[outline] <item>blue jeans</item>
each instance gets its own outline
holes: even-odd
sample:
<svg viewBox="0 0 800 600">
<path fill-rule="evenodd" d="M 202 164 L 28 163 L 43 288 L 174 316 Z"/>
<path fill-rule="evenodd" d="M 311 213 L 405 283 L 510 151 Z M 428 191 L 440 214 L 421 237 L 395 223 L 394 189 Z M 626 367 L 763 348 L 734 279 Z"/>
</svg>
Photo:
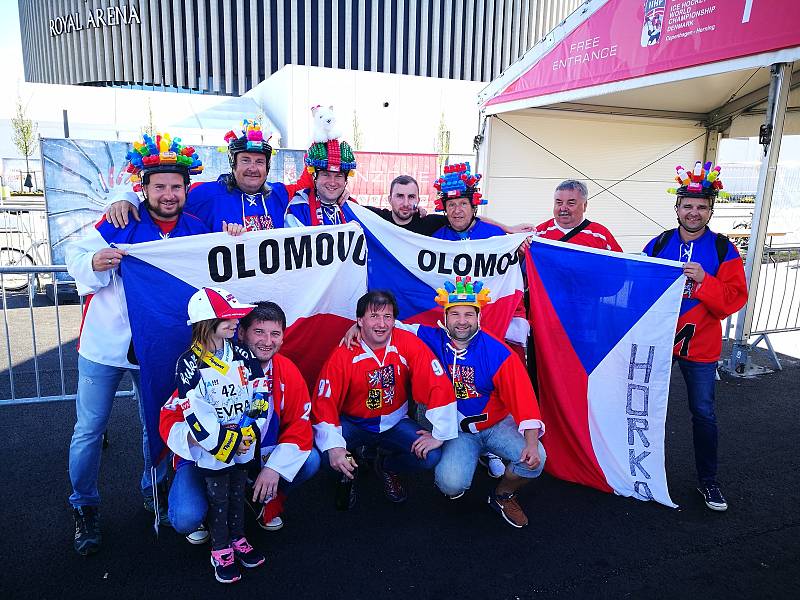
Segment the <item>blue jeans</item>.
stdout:
<svg viewBox="0 0 800 600">
<path fill-rule="evenodd" d="M 457 438 L 444 442 L 441 460 L 435 469 L 435 482 L 440 491 L 449 496 L 455 496 L 462 493 L 470 487 L 479 456 L 488 451 L 509 462 L 511 471 L 520 477 L 535 478 L 541 474 L 546 460 L 546 453 L 543 445 L 538 443 L 540 464 L 536 469 L 530 469 L 520 458 L 525 445 L 525 438 L 519 431 L 511 415 L 485 430 L 474 433 L 459 432 Z"/>
<path fill-rule="evenodd" d="M 387 454 L 383 463 L 383 468 L 387 471 L 398 473 L 421 470 L 429 470 L 434 468 L 441 458 L 441 447 L 431 450 L 424 459 L 417 457 L 411 449 L 412 444 L 419 436 L 416 432 L 423 429 L 418 423 L 407 417 L 404 418 L 393 427 L 383 432 L 377 432 L 367 431 L 345 416 L 341 416 L 342 435 L 346 440 L 347 448 L 351 450 L 363 446 L 373 447 Z M 330 465 L 326 450 L 325 455 L 325 465 Z"/>
<path fill-rule="evenodd" d="M 79 355 L 78 362 L 79 375 L 76 402 L 76 422 L 69 450 L 69 472 L 73 490 L 69 500 L 74 507 L 100 504 L 98 485 L 99 472 L 102 450 L 102 437 L 107 428 L 114 399 L 118 386 L 126 371 L 130 371 L 138 399 L 139 397 L 139 371 L 95 363 Z M 142 445 L 144 461 L 144 469 L 141 481 L 141 488 L 144 498 L 152 495 L 151 465 L 146 433 L 143 422 L 141 402 L 139 398 L 139 412 L 142 425 Z M 161 481 L 166 473 L 167 461 L 162 461 L 157 470 L 157 481 Z"/>
<path fill-rule="evenodd" d="M 696 467 L 698 479 L 701 483 L 711 483 L 716 481 L 717 469 L 718 430 L 715 412 L 715 380 L 717 363 L 702 363 L 676 358 L 678 364 L 686 383 L 689 407 L 692 416 L 693 436 Z"/>
<path fill-rule="evenodd" d="M 170 522 L 175 530 L 185 535 L 194 531 L 205 521 L 208 505 L 205 478 L 194 462 L 181 461 L 178 466 L 170 489 L 168 501 L 168 514 Z M 288 494 L 298 486 L 312 477 L 318 470 L 320 466 L 320 454 L 316 448 L 312 448 L 311 452 L 291 483 L 281 478 L 278 489 Z"/>
</svg>

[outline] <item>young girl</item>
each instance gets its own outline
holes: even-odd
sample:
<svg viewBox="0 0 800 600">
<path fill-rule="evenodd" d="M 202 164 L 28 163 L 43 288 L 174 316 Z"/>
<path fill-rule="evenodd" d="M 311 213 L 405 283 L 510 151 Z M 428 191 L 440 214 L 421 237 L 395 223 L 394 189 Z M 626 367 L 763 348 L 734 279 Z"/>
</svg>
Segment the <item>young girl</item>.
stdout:
<svg viewBox="0 0 800 600">
<path fill-rule="evenodd" d="M 241 578 L 236 562 L 246 568 L 255 568 L 265 562 L 265 557 L 248 543 L 244 535 L 244 497 L 247 478 L 246 464 L 253 459 L 258 436 L 268 414 L 268 403 L 258 390 L 263 381 L 263 375 L 259 362 L 245 349 L 231 343 L 239 320 L 255 307 L 240 303 L 230 292 L 217 288 L 202 288 L 191 297 L 188 307 L 189 322 L 192 326 L 192 345 L 178 360 L 176 371 L 177 394 L 188 431 L 188 440 L 192 457 L 205 478 L 208 503 L 207 521 L 211 537 L 211 561 L 217 581 L 232 584 Z"/>
</svg>

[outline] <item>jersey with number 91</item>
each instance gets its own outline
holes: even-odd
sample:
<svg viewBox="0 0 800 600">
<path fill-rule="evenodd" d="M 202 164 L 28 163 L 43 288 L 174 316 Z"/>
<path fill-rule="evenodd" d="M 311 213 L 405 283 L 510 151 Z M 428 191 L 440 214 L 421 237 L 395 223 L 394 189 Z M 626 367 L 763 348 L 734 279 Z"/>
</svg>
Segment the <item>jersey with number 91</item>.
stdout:
<svg viewBox="0 0 800 600">
<path fill-rule="evenodd" d="M 426 416 L 433 426 L 432 436 L 443 441 L 457 437 L 456 409 L 452 386 L 442 366 L 427 346 L 412 334 L 395 328 L 386 347 L 375 351 L 364 344 L 337 348 L 329 358 L 321 371 L 312 405 L 312 421 L 317 445 L 322 452 L 334 447 L 347 447 L 341 434 L 340 415 L 344 415 L 366 430 L 376 432 L 385 432 L 407 416 L 407 402 L 410 397 L 427 407 Z"/>
</svg>

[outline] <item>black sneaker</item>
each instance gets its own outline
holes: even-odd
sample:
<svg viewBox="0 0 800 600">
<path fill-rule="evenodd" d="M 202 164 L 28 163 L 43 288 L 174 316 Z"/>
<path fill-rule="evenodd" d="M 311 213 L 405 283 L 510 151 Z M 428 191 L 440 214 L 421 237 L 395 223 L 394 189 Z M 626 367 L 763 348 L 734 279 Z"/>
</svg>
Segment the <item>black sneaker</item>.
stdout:
<svg viewBox="0 0 800 600">
<path fill-rule="evenodd" d="M 387 499 L 394 503 L 399 503 L 404 502 L 407 498 L 407 493 L 398 474 L 390 471 L 386 471 L 383 467 L 384 458 L 380 457 L 375 461 L 375 471 L 383 483 L 384 493 Z"/>
<path fill-rule="evenodd" d="M 99 512 L 98 507 L 94 506 L 73 507 L 73 514 L 75 522 L 74 548 L 79 555 L 86 556 L 96 553 L 100 548 L 102 538 L 99 525 Z"/>
<path fill-rule="evenodd" d="M 707 507 L 713 511 L 722 512 L 728 510 L 728 505 L 718 486 L 714 481 L 709 483 L 701 483 L 697 489 L 701 494 Z"/>
</svg>

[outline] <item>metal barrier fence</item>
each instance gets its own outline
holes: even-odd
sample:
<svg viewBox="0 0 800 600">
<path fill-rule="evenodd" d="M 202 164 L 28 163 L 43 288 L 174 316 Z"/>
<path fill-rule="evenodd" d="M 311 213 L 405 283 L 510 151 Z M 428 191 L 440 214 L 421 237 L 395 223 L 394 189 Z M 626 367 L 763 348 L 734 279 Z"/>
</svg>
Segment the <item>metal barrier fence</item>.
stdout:
<svg viewBox="0 0 800 600">
<path fill-rule="evenodd" d="M 757 300 L 751 336 L 794 331 L 800 330 L 800 245 L 791 247 L 765 248 L 762 257 L 761 272 L 757 293 Z"/>
<path fill-rule="evenodd" d="M 59 283 L 54 274 L 66 272 L 66 266 L 47 265 L 43 266 L 0 266 L 0 289 L 2 304 L 2 326 L 6 341 L 5 353 L 0 358 L 0 405 L 74 399 L 77 386 L 77 350 L 74 344 L 79 334 L 83 303 L 70 284 Z M 754 345 L 763 339 L 779 369 L 780 364 L 767 335 L 800 330 L 800 246 L 764 248 L 752 337 L 758 337 Z M 131 397 L 133 393 L 132 386 L 117 393 L 118 397 Z M 730 318 L 724 330 L 729 338 L 731 323 Z M 6 285 L 9 280 L 16 284 L 13 290 Z M 48 288 L 48 294 L 36 293 L 44 287 Z"/>
<path fill-rule="evenodd" d="M 785 246 L 783 247 L 768 247 L 763 250 L 752 326 L 749 339 L 749 346 L 755 349 L 763 340 L 768 354 L 776 369 L 782 370 L 781 362 L 771 343 L 769 335 L 774 334 L 800 331 L 800 246 Z M 735 321 L 740 315 L 729 316 L 723 328 L 723 340 L 733 340 Z M 764 372 L 764 367 L 751 367 L 736 372 L 740 374 L 755 374 Z"/>
<path fill-rule="evenodd" d="M 0 358 L 0 405 L 17 404 L 75 399 L 78 379 L 76 342 L 79 334 L 83 304 L 72 285 L 60 283 L 54 274 L 66 272 L 66 266 L 47 265 L 43 266 L 0 266 L 0 299 L 2 303 L 2 329 L 5 339 L 5 351 Z M 116 397 L 129 397 L 133 395 L 132 384 L 127 376 L 128 388 L 119 390 Z M 24 282 L 22 289 L 12 290 L 5 287 L 8 279 L 15 283 Z M 47 284 L 49 294 L 36 293 L 43 288 Z"/>
</svg>

